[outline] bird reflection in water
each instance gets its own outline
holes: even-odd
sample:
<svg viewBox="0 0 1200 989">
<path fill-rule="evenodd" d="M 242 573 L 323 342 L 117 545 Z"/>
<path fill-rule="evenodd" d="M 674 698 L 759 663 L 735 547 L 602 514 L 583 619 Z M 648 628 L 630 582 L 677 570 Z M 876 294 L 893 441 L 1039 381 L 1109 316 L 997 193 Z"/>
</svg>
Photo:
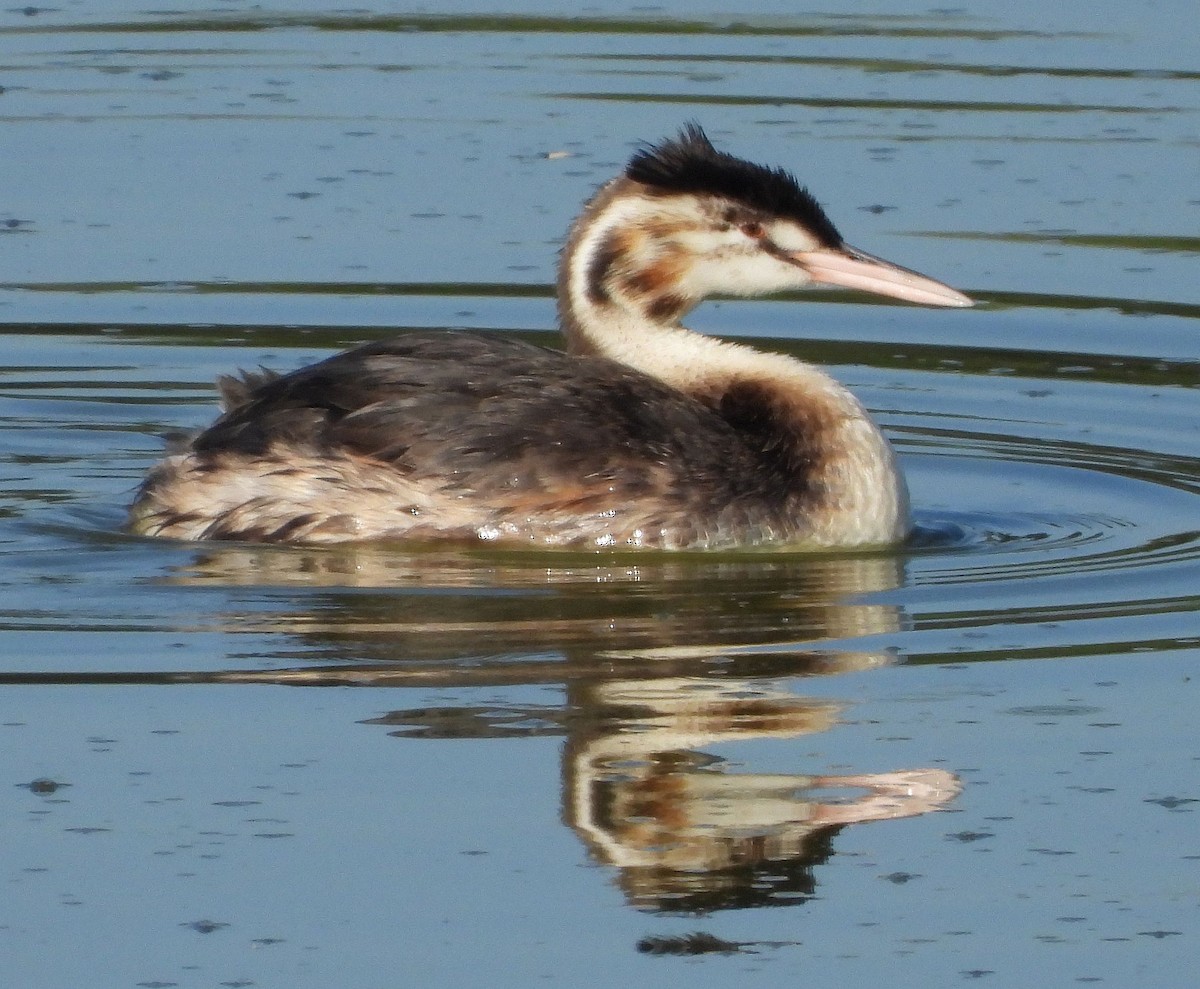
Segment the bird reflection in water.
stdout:
<svg viewBox="0 0 1200 989">
<path fill-rule="evenodd" d="M 729 908 L 790 904 L 814 894 L 814 869 L 832 854 L 832 839 L 844 825 L 919 815 L 945 807 L 961 790 L 956 777 L 942 769 L 926 769 L 840 776 L 728 771 L 723 760 L 699 752 L 699 746 L 768 738 L 792 738 L 827 730 L 837 724 L 840 705 L 798 696 L 774 685 L 753 682 L 666 679 L 636 683 L 608 683 L 594 691 L 598 717 L 591 728 L 573 735 L 568 743 L 565 806 L 568 821 L 599 859 L 619 868 L 619 884 L 633 905 L 643 909 L 692 913 Z M 874 664 L 876 657 L 845 655 L 846 668 Z"/>
<path fill-rule="evenodd" d="M 645 910 L 689 913 L 750 906 L 795 904 L 815 891 L 814 869 L 832 854 L 834 837 L 846 825 L 919 815 L 947 807 L 961 787 L 951 772 L 930 768 L 832 776 L 820 770 L 777 773 L 738 771 L 708 749 L 764 740 L 786 740 L 819 734 L 839 723 L 844 705 L 795 693 L 801 679 L 865 671 L 894 661 L 888 652 L 852 651 L 855 640 L 902 629 L 904 614 L 880 595 L 903 582 L 901 557 L 888 554 L 681 558 L 627 561 L 531 555 L 412 554 L 348 547 L 339 550 L 230 546 L 206 552 L 169 580 L 247 588 L 292 586 L 288 605 L 254 619 L 250 607 L 230 620 L 242 631 L 254 631 L 254 621 L 286 636 L 279 658 L 296 656 L 296 645 L 322 665 L 223 672 L 220 681 L 322 685 L 333 684 L 487 690 L 486 701 L 402 708 L 364 723 L 392 727 L 397 736 L 432 738 L 563 736 L 563 817 L 596 860 L 613 867 L 629 903 Z M 557 704 L 497 703 L 496 688 L 561 683 L 566 698 Z"/>
</svg>

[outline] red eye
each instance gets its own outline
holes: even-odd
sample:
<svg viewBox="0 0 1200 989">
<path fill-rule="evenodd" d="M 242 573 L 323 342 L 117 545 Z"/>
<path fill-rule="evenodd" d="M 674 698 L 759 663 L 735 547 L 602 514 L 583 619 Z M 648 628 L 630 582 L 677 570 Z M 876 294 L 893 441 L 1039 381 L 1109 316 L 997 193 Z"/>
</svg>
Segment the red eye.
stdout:
<svg viewBox="0 0 1200 989">
<path fill-rule="evenodd" d="M 759 239 L 765 236 L 765 230 L 762 224 L 757 222 L 748 222 L 741 224 L 740 228 L 743 234 L 748 237 L 754 239 Z"/>
</svg>

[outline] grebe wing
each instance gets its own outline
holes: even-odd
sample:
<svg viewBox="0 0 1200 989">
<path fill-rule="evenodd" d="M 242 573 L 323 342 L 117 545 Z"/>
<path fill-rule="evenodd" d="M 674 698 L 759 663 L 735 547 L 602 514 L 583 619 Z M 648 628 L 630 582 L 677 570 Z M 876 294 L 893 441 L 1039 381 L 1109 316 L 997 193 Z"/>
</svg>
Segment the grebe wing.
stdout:
<svg viewBox="0 0 1200 989">
<path fill-rule="evenodd" d="M 194 450 L 261 455 L 278 445 L 320 454 L 347 453 L 387 464 L 412 479 L 441 478 L 444 486 L 503 500 L 500 491 L 511 491 L 514 504 L 537 500 L 584 502 L 651 495 L 672 501 L 727 500 L 753 482 L 756 460 L 745 440 L 718 412 L 644 374 L 604 358 L 571 356 L 514 339 L 442 332 L 410 334 L 357 348 L 278 378 L 256 376 L 246 385 L 244 400 L 194 440 Z"/>
</svg>

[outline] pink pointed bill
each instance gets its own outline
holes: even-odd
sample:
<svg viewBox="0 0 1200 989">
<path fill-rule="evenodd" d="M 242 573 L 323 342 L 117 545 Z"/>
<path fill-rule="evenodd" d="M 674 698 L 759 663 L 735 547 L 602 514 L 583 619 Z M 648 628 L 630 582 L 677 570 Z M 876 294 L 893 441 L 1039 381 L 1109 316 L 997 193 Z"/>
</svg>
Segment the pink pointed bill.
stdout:
<svg viewBox="0 0 1200 989">
<path fill-rule="evenodd" d="M 793 262 L 805 270 L 815 283 L 855 289 L 919 304 L 941 306 L 968 307 L 975 305 L 972 299 L 947 285 L 844 245 L 840 248 L 823 248 L 791 254 Z"/>
</svg>

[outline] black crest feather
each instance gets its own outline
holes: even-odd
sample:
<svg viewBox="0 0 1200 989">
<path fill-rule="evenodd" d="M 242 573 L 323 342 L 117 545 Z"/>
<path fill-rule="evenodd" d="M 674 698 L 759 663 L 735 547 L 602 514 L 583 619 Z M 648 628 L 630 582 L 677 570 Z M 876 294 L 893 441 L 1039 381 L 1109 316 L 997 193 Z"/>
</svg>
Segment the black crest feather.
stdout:
<svg viewBox="0 0 1200 989">
<path fill-rule="evenodd" d="M 639 150 L 629 162 L 625 173 L 628 178 L 667 192 L 716 195 L 732 200 L 758 212 L 793 219 L 812 231 L 824 245 L 833 247 L 843 244 L 840 234 L 815 199 L 787 170 L 755 164 L 716 149 L 698 123 L 688 123 L 678 137 Z"/>
</svg>

